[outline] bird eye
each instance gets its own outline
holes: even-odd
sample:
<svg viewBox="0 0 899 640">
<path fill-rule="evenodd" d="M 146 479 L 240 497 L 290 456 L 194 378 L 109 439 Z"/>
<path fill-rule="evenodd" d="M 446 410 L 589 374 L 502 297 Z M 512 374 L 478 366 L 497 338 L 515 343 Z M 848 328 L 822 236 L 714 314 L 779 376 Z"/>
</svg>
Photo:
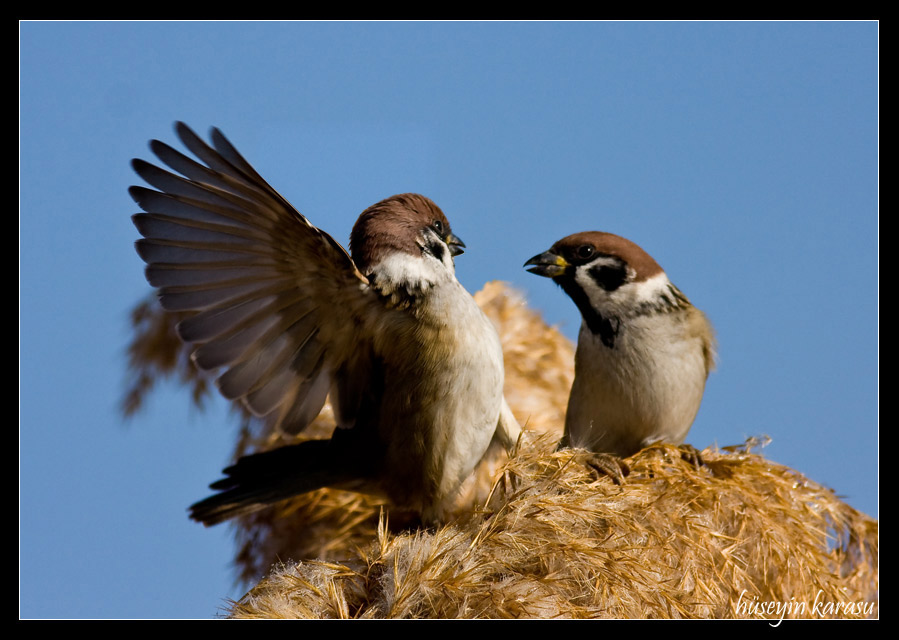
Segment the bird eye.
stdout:
<svg viewBox="0 0 899 640">
<path fill-rule="evenodd" d="M 432 225 L 435 230 L 439 233 L 442 234 L 444 230 L 442 221 L 438 220 L 435 220 Z"/>
<path fill-rule="evenodd" d="M 584 259 L 588 258 L 592 256 L 594 252 L 594 248 L 589 245 L 583 245 L 577 249 L 576 253 L 579 258 Z"/>
</svg>

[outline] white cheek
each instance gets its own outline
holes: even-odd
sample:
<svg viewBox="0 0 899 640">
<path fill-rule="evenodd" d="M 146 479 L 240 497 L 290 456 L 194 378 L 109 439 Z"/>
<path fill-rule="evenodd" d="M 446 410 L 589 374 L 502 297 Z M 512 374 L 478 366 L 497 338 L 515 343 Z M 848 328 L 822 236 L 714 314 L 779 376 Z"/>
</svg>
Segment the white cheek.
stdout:
<svg viewBox="0 0 899 640">
<path fill-rule="evenodd" d="M 454 274 L 455 269 L 454 268 L 454 260 L 449 250 L 444 255 L 442 262 L 444 266 L 450 273 Z"/>
<path fill-rule="evenodd" d="M 650 303 L 659 299 L 664 295 L 670 295 L 668 288 L 671 283 L 664 272 L 660 272 L 634 287 L 633 297 L 636 304 L 646 303 Z"/>
<path fill-rule="evenodd" d="M 449 267 L 429 254 L 424 254 L 420 257 L 398 252 L 390 255 L 381 260 L 373 269 L 380 283 L 396 286 L 405 286 L 411 283 L 417 287 L 426 288 L 454 278 L 454 271 L 452 267 L 451 258 Z"/>
<path fill-rule="evenodd" d="M 575 280 L 589 298 L 592 307 L 604 315 L 613 316 L 625 316 L 643 304 L 651 304 L 668 291 L 669 280 L 664 272 L 660 272 L 644 281 L 637 283 L 628 282 L 614 291 L 608 291 L 599 286 L 589 274 L 587 269 L 578 269 L 575 274 Z M 628 273 L 629 278 L 633 277 L 633 272 L 629 268 Z M 597 261 L 590 265 L 595 266 Z"/>
<path fill-rule="evenodd" d="M 630 297 L 626 291 L 631 285 L 625 284 L 611 292 L 600 286 L 589 273 L 589 269 L 599 266 L 618 266 L 619 261 L 611 259 L 600 258 L 575 270 L 575 281 L 585 293 L 594 309 L 605 315 L 620 315 L 616 312 L 621 303 Z M 628 269 L 628 278 L 633 277 L 633 272 Z"/>
<path fill-rule="evenodd" d="M 454 274 L 454 262 L 447 246 L 447 250 L 443 252 L 442 259 L 438 260 L 435 256 L 428 252 L 423 252 L 421 262 L 422 262 L 438 270 L 442 269 L 447 271 L 451 274 Z"/>
<path fill-rule="evenodd" d="M 598 285 L 590 275 L 587 268 L 578 268 L 575 272 L 575 281 L 586 294 L 592 305 L 596 309 L 600 309 L 606 306 L 610 299 L 609 292 Z"/>
<path fill-rule="evenodd" d="M 454 274 L 454 262 L 448 246 L 444 242 L 429 226 L 418 239 L 419 246 L 423 248 L 429 244 L 434 243 L 439 243 L 443 244 L 444 251 L 442 253 L 442 258 L 439 260 L 429 252 L 423 250 L 422 257 L 422 261 L 434 264 L 442 264 L 444 269 L 448 270 L 452 274 Z"/>
</svg>

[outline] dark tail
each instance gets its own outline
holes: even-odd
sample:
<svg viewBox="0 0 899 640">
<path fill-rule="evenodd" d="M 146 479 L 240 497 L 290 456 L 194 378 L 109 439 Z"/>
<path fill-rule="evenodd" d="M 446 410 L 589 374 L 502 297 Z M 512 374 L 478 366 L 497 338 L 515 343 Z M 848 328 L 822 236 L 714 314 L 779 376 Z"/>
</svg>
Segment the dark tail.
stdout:
<svg viewBox="0 0 899 640">
<path fill-rule="evenodd" d="M 235 517 L 253 512 L 278 501 L 320 488 L 345 483 L 364 474 L 363 470 L 347 464 L 346 456 L 336 456 L 331 440 L 311 440 L 299 444 L 286 446 L 270 451 L 242 457 L 233 465 L 223 470 L 226 477 L 210 485 L 211 489 L 221 491 L 190 506 L 190 517 L 208 527 Z"/>
</svg>

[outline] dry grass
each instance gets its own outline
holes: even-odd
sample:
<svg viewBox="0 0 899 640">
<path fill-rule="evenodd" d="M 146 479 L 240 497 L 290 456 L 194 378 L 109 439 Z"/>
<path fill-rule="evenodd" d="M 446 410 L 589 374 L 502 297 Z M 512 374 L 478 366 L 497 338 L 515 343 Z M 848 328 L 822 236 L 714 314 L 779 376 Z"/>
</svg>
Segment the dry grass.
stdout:
<svg viewBox="0 0 899 640">
<path fill-rule="evenodd" d="M 580 460 L 582 452 L 555 450 L 555 438 L 529 432 L 518 454 L 508 462 L 486 509 L 470 518 L 429 531 L 390 532 L 382 525 L 368 545 L 356 549 L 342 562 L 311 561 L 281 564 L 230 609 L 231 617 L 388 618 L 550 618 L 558 617 L 695 618 L 758 617 L 758 603 L 806 604 L 806 611 L 795 610 L 783 617 L 856 617 L 877 615 L 877 522 L 845 505 L 828 490 L 754 453 L 705 450 L 700 469 L 683 460 L 676 446 L 654 446 L 629 459 L 633 470 L 622 488 L 605 478 L 596 480 Z M 866 603 L 874 610 L 829 615 L 827 604 Z"/>
<path fill-rule="evenodd" d="M 238 548 L 236 563 L 241 580 L 249 582 L 265 575 L 273 564 L 284 558 L 331 560 L 345 558 L 347 553 L 367 545 L 377 534 L 381 504 L 375 497 L 329 489 L 322 489 L 284 502 L 274 508 L 252 514 L 236 521 L 235 534 Z M 574 347 L 561 333 L 545 324 L 537 313 L 527 307 L 522 297 L 502 283 L 492 282 L 475 294 L 475 299 L 497 326 L 503 344 L 506 373 L 505 395 L 510 406 L 522 425 L 531 430 L 554 433 L 556 441 L 560 436 L 573 375 Z M 498 447 L 493 447 L 461 491 L 455 511 L 463 517 L 484 502 L 506 454 Z M 295 436 L 274 431 L 263 425 L 259 431 L 245 429 L 235 454 L 269 449 L 296 441 Z M 302 437 L 327 437 L 334 426 L 331 408 L 327 406 Z M 391 511 L 390 528 L 396 532 L 416 522 L 414 515 Z"/>
<path fill-rule="evenodd" d="M 573 345 L 526 306 L 519 295 L 500 283 L 490 283 L 475 297 L 500 331 L 505 354 L 507 401 L 526 431 L 517 454 L 509 461 L 502 451 L 491 451 L 459 497 L 456 520 L 435 530 L 417 530 L 406 513 L 388 512 L 368 496 L 330 490 L 308 493 L 234 523 L 238 577 L 249 583 L 267 575 L 228 611 L 235 618 L 332 618 L 771 617 L 859 617 L 855 610 L 834 612 L 835 604 L 861 603 L 875 606 L 860 616 L 878 616 L 878 523 L 796 472 L 743 449 L 702 451 L 704 466 L 698 468 L 684 460 L 675 446 L 651 447 L 628 460 L 632 470 L 624 487 L 594 476 L 583 463 L 584 452 L 556 451 L 573 374 Z M 177 373 L 194 386 L 197 402 L 208 392 L 205 379 L 189 369 L 172 331 L 173 319 L 143 312 L 132 350 L 133 385 L 128 406 L 137 407 L 156 376 Z M 248 419 L 234 455 L 284 445 L 295 438 Z M 334 426 L 327 407 L 306 436 L 325 437 Z M 761 615 L 760 608 L 779 604 L 791 610 Z"/>
</svg>

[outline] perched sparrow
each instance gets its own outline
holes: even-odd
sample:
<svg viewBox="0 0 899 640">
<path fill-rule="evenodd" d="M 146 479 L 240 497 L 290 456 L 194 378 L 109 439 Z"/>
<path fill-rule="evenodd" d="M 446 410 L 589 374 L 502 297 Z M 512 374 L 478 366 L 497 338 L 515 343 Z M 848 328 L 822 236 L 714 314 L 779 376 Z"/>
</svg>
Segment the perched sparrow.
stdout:
<svg viewBox="0 0 899 640">
<path fill-rule="evenodd" d="M 576 304 L 582 316 L 575 361 L 575 377 L 569 399 L 562 444 L 625 457 L 657 442 L 682 443 L 699 409 L 707 376 L 715 361 L 715 344 L 713 330 L 705 315 L 691 304 L 652 257 L 633 242 L 610 233 L 584 232 L 562 238 L 548 251 L 526 261 L 531 273 L 552 278 Z"/>
<path fill-rule="evenodd" d="M 225 370 L 216 382 L 225 398 L 240 400 L 253 414 L 275 420 L 282 429 L 298 433 L 316 417 L 329 394 L 338 426 L 329 440 L 314 440 L 240 458 L 212 488 L 222 491 L 190 507 L 192 518 L 210 525 L 295 495 L 326 486 L 382 495 L 401 508 L 417 511 L 426 523 L 440 520 L 445 505 L 478 463 L 494 437 L 511 449 L 520 430 L 503 397 L 503 354 L 495 328 L 455 277 L 453 257 L 465 247 L 438 206 L 419 194 L 394 195 L 366 209 L 356 221 L 350 239 L 351 257 L 332 237 L 314 226 L 263 180 L 217 129 L 211 129 L 211 148 L 183 123 L 176 123 L 177 136 L 202 164 L 156 140 L 149 143 L 154 154 L 180 176 L 136 158 L 133 169 L 157 191 L 133 185 L 129 192 L 144 212 L 132 217 L 143 238 L 135 245 L 146 266 L 146 276 L 166 310 L 196 312 L 177 326 L 181 338 L 195 348 L 191 357 L 202 370 Z"/>
</svg>

